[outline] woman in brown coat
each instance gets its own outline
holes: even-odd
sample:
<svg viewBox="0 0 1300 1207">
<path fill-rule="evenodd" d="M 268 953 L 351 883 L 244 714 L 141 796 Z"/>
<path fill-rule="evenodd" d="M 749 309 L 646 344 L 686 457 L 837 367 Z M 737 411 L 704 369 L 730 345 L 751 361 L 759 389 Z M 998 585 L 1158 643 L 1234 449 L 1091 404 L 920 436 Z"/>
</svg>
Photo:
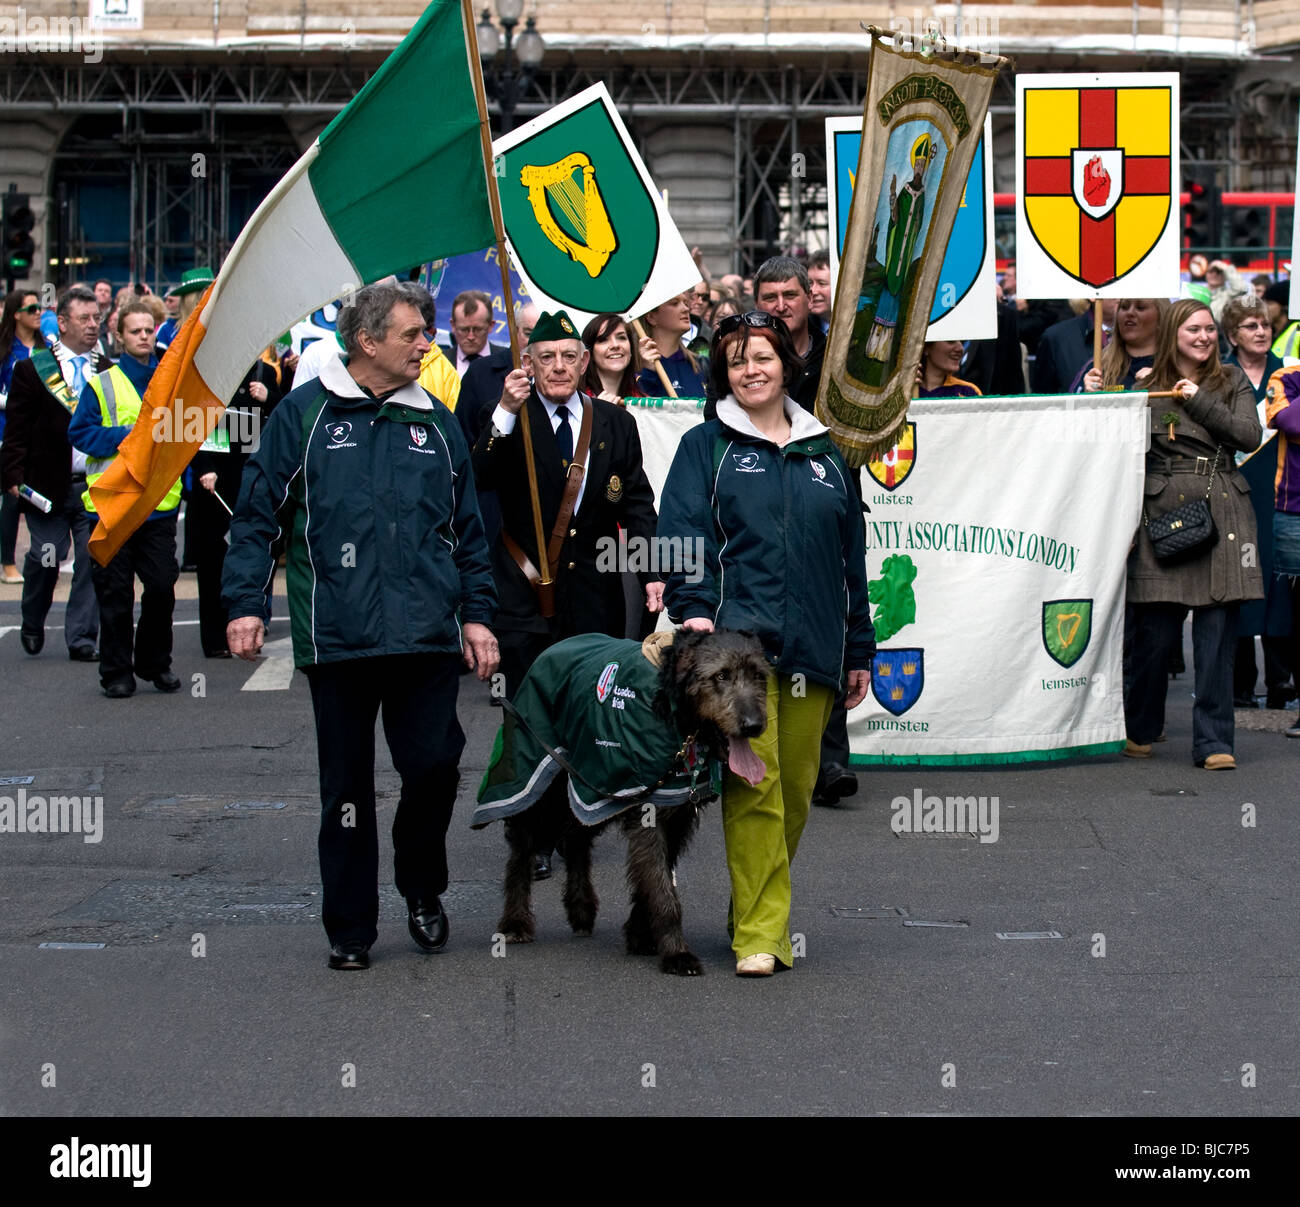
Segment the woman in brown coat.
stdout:
<svg viewBox="0 0 1300 1207">
<path fill-rule="evenodd" d="M 1176 302 L 1161 319 L 1153 370 L 1146 383 L 1151 391 L 1177 390 L 1182 397 L 1151 400 L 1151 443 L 1146 464 L 1144 515 L 1129 562 L 1127 599 L 1134 611 L 1132 671 L 1125 702 L 1128 741 L 1125 752 L 1132 757 L 1149 757 L 1153 740 L 1163 731 L 1169 655 L 1181 637 L 1183 613 L 1192 608 L 1196 695 L 1193 716 L 1193 758 L 1196 765 L 1212 770 L 1234 768 L 1233 664 L 1239 603 L 1264 596 L 1256 548 L 1256 526 L 1247 483 L 1235 467 L 1234 450 L 1254 451 L 1262 437 L 1253 390 L 1239 367 L 1220 365 L 1215 324 L 1209 308 L 1197 299 Z M 1171 566 L 1155 559 L 1145 523 L 1206 494 L 1219 539 L 1212 548 L 1191 560 Z"/>
</svg>

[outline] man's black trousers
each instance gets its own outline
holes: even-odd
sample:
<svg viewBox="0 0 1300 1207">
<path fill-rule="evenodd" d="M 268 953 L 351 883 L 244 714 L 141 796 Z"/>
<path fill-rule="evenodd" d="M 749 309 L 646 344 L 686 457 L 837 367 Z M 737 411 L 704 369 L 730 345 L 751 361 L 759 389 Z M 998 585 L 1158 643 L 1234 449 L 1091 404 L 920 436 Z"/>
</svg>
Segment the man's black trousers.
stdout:
<svg viewBox="0 0 1300 1207">
<path fill-rule="evenodd" d="M 176 556 L 177 517 L 175 512 L 147 520 L 131 535 L 106 566 L 92 564 L 92 576 L 100 613 L 100 676 L 103 686 L 137 676 L 149 682 L 172 668 L 174 590 L 178 575 Z M 134 624 L 134 580 L 137 575 L 142 583 L 139 622 Z"/>
<path fill-rule="evenodd" d="M 452 815 L 458 783 L 458 761 L 466 740 L 456 715 L 460 657 L 451 654 L 372 657 L 308 667 L 316 724 L 322 808 L 318 846 L 323 886 L 322 920 L 332 945 L 357 940 L 370 946 L 378 935 L 378 848 L 374 781 L 376 716 L 382 714 L 383 730 L 394 765 L 401 779 L 401 793 L 392 830 L 396 887 L 403 898 L 429 900 L 444 893 L 448 883 L 445 839 Z"/>
</svg>

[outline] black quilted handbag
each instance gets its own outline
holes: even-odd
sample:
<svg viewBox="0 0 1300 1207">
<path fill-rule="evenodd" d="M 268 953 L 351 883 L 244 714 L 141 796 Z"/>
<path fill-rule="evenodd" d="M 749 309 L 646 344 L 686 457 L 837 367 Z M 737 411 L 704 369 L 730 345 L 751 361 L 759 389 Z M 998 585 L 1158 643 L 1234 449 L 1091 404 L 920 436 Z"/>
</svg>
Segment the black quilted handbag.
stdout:
<svg viewBox="0 0 1300 1207">
<path fill-rule="evenodd" d="M 1217 451 L 1205 498 L 1192 500 L 1152 520 L 1144 519 L 1154 556 L 1162 564 L 1171 565 L 1194 560 L 1209 553 L 1220 539 L 1208 503 L 1222 449 L 1221 445 Z"/>
</svg>

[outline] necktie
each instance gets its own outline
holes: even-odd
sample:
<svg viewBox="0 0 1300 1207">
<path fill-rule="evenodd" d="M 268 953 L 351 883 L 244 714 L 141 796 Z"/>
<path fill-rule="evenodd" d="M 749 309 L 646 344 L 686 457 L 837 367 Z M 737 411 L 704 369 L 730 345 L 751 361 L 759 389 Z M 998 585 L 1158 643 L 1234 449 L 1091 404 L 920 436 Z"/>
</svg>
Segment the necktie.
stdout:
<svg viewBox="0 0 1300 1207">
<path fill-rule="evenodd" d="M 572 432 L 569 423 L 569 412 L 567 406 L 562 405 L 556 409 L 556 417 L 560 421 L 555 434 L 558 448 L 563 466 L 567 469 L 573 457 L 574 448 Z"/>
<path fill-rule="evenodd" d="M 85 385 L 84 369 L 86 356 L 74 356 L 72 360 L 73 372 L 73 393 L 79 399 Z"/>
</svg>

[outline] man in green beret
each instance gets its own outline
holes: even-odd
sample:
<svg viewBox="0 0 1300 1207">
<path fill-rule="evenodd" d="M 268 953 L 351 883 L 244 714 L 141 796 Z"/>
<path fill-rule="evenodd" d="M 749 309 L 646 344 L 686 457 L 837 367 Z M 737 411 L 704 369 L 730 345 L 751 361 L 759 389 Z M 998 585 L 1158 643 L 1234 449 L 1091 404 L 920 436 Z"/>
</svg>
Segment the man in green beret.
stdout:
<svg viewBox="0 0 1300 1207">
<path fill-rule="evenodd" d="M 491 629 L 497 634 L 507 697 L 512 697 L 535 658 L 553 643 L 585 632 L 625 637 L 631 618 L 634 632 L 645 613 L 662 611 L 662 584 L 659 573 L 637 562 L 645 609 L 628 618 L 621 574 L 633 550 L 652 550 L 657 521 L 652 490 L 645 474 L 637 424 L 627 409 L 578 391 L 590 356 L 568 314 L 543 312 L 532 330 L 520 369 L 507 374 L 499 402 L 475 447 L 473 461 L 477 487 L 498 492 L 503 529 L 491 553 L 500 607 Z M 550 545 L 548 561 L 554 582 L 555 615 L 543 618 L 532 582 L 540 565 L 519 416 L 526 406 L 534 454 L 543 528 Z M 566 482 L 573 462 L 584 468 L 565 523 L 556 525 L 565 502 Z M 549 859 L 543 855 L 536 870 L 539 878 L 549 874 Z M 620 543 L 619 526 L 626 531 L 626 544 Z"/>
</svg>

